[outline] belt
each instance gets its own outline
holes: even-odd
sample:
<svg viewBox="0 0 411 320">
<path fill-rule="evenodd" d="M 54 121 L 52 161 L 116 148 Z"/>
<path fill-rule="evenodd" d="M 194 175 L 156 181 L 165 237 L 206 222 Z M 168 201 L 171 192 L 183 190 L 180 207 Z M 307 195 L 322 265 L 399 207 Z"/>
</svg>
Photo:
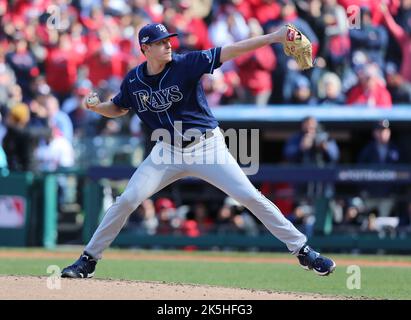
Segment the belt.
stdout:
<svg viewBox="0 0 411 320">
<path fill-rule="evenodd" d="M 194 137 L 192 137 L 192 140 L 182 140 L 182 138 L 177 140 L 175 139 L 171 141 L 168 141 L 163 139 L 163 142 L 167 143 L 173 146 L 181 148 L 185 148 L 192 147 L 196 145 L 200 142 L 210 138 L 214 136 L 214 133 L 211 131 L 206 131 L 205 133 L 200 136 Z"/>
</svg>

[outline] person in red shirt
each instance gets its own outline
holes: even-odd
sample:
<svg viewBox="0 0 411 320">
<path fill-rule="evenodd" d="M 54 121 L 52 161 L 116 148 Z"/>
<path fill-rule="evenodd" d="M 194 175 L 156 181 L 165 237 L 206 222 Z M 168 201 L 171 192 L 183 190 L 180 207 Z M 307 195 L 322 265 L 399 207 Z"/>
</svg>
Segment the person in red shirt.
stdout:
<svg viewBox="0 0 411 320">
<path fill-rule="evenodd" d="M 255 17 L 262 25 L 266 23 L 271 20 L 274 20 L 278 18 L 280 14 L 281 8 L 280 4 L 275 0 L 242 0 L 234 2 L 238 11 L 248 20 L 251 18 Z"/>
<path fill-rule="evenodd" d="M 72 46 L 71 39 L 69 34 L 61 34 L 59 38 L 57 47 L 49 50 L 46 60 L 46 79 L 48 84 L 54 92 L 58 95 L 61 101 L 68 96 L 69 96 L 77 79 L 77 69 L 79 61 L 79 56 L 74 53 Z"/>
<path fill-rule="evenodd" d="M 372 23 L 374 26 L 383 24 L 383 16 L 380 7 L 382 0 L 338 0 L 338 3 L 344 7 L 347 11 L 348 24 L 356 26 L 354 25 L 359 22 L 360 7 L 368 7 L 370 10 L 372 19 Z M 389 7 L 392 12 L 397 12 L 400 5 L 400 0 L 389 0 Z"/>
<path fill-rule="evenodd" d="M 267 104 L 271 94 L 272 88 L 272 78 L 271 73 L 274 69 L 276 65 L 276 57 L 271 47 L 266 46 L 258 49 L 253 52 L 249 53 L 237 58 L 235 61 L 238 68 L 238 73 L 241 80 L 241 84 L 246 88 L 247 93 L 250 97 L 249 102 L 261 106 Z M 250 28 L 250 36 L 255 36 L 262 35 L 263 33 L 262 27 L 256 19 L 250 19 L 248 24 Z"/>
<path fill-rule="evenodd" d="M 112 76 L 116 76 L 120 77 L 124 76 L 122 66 L 123 59 L 122 58 L 122 54 L 116 41 L 105 28 L 98 31 L 98 39 L 94 39 L 96 47 L 94 51 L 89 53 L 89 55 L 85 61 L 89 71 L 89 78 L 92 82 L 94 86 L 98 87 L 101 83 L 101 82 L 106 80 Z"/>
<path fill-rule="evenodd" d="M 175 11 L 174 10 L 168 11 L 172 18 L 167 18 L 167 24 L 171 26 L 170 30 L 174 30 L 174 26 L 178 32 L 184 31 L 183 36 L 180 40 L 179 46 L 184 49 L 197 50 L 203 50 L 208 48 L 212 46 L 209 36 L 207 26 L 204 21 L 200 18 L 195 17 L 190 9 L 192 5 L 190 1 L 181 1 L 178 5 Z"/>
<path fill-rule="evenodd" d="M 411 83 L 411 29 L 407 29 L 402 27 L 398 24 L 397 24 L 392 15 L 386 6 L 382 4 L 381 9 L 383 13 L 385 23 L 387 27 L 390 32 L 394 37 L 401 49 L 402 55 L 401 69 L 400 72 L 403 78 L 404 78 Z"/>
<path fill-rule="evenodd" d="M 392 107 L 392 99 L 390 94 L 381 78 L 379 74 L 378 66 L 374 64 L 368 64 L 363 67 L 363 69 L 358 72 L 359 83 L 352 88 L 348 93 L 347 100 L 347 104 L 352 105 L 363 105 L 371 107 L 382 108 L 388 109 Z"/>
</svg>

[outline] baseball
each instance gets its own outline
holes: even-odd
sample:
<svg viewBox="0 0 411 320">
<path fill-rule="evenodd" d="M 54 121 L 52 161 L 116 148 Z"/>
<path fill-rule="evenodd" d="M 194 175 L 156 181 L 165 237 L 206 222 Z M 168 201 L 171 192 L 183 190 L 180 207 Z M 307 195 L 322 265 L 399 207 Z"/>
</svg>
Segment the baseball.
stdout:
<svg viewBox="0 0 411 320">
<path fill-rule="evenodd" d="M 97 95 L 95 94 L 88 96 L 86 101 L 88 106 L 93 107 L 97 105 L 100 101 Z"/>
</svg>

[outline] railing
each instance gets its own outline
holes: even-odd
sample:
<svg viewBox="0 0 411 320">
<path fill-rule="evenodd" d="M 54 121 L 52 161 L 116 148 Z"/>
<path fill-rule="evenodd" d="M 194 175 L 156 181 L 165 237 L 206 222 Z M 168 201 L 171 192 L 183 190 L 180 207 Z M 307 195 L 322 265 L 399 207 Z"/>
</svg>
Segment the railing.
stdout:
<svg viewBox="0 0 411 320">
<path fill-rule="evenodd" d="M 243 122 L 257 127 L 256 123 L 267 122 L 274 122 L 278 123 L 285 122 L 298 122 L 306 116 L 313 116 L 322 122 L 336 122 L 348 124 L 355 123 L 368 124 L 383 119 L 387 119 L 394 122 L 407 122 L 411 121 L 411 104 L 409 105 L 396 105 L 389 109 L 385 109 L 371 108 L 363 106 L 352 106 L 348 105 L 344 106 L 312 106 L 278 105 L 270 105 L 264 108 L 259 108 L 252 105 L 242 105 L 224 106 L 212 109 L 213 113 L 220 122 Z"/>
<path fill-rule="evenodd" d="M 344 166 L 323 168 L 311 167 L 300 167 L 261 165 L 258 174 L 249 177 L 253 183 L 257 184 L 263 182 L 279 182 L 304 183 L 311 182 L 345 184 L 373 183 L 408 185 L 411 181 L 411 166 Z M 314 226 L 315 234 L 309 241 L 321 249 L 336 250 L 345 250 L 356 249 L 370 251 L 383 250 L 401 252 L 411 252 L 411 239 L 410 235 L 400 238 L 386 238 L 382 239 L 380 234 L 365 234 L 361 235 L 351 234 L 344 235 L 331 233 L 330 222 L 329 198 L 324 194 L 318 194 L 314 200 L 316 211 L 315 215 L 316 221 Z M 192 245 L 202 248 L 220 247 L 241 248 L 257 247 L 263 249 L 284 250 L 284 245 L 272 236 L 268 234 L 253 236 L 226 234 L 211 234 L 194 238 L 177 235 L 163 235 L 145 236 L 139 235 L 131 230 L 126 230 L 121 232 L 112 245 L 150 247 L 181 247 Z M 101 209 L 98 205 L 98 190 L 97 186 L 99 179 L 121 180 L 130 178 L 136 168 L 124 167 L 113 167 L 109 169 L 100 167 L 90 167 L 86 175 L 90 178 L 90 186 L 96 193 L 87 197 L 94 203 L 89 205 L 93 212 L 88 212 L 86 219 L 89 229 L 84 231 L 84 241 L 87 242 L 91 237 L 97 224 L 97 217 L 102 214 Z M 185 178 L 176 183 L 183 184 L 202 183 L 200 179 L 190 178 Z"/>
<path fill-rule="evenodd" d="M 84 221 L 82 225 L 82 241 L 87 244 L 96 228 L 103 213 L 103 188 L 101 184 L 101 180 L 121 180 L 130 178 L 136 168 L 127 166 L 115 167 L 90 167 L 87 171 L 77 170 L 65 170 L 35 175 L 28 173 L 11 173 L 0 178 L 0 196 L 16 197 L 27 200 L 24 203 L 24 216 L 25 222 L 17 227 L 0 227 L 0 245 L 40 245 L 50 248 L 56 246 L 58 235 L 57 195 L 57 181 L 59 175 L 73 175 L 82 182 L 81 187 L 82 210 L 84 214 Z M 346 185 L 351 184 L 371 183 L 376 184 L 399 184 L 407 187 L 411 181 L 411 166 L 343 166 L 322 168 L 261 165 L 258 174 L 249 177 L 253 183 L 257 184 L 263 182 L 280 182 L 303 183 L 312 182 L 340 184 Z M 330 233 L 329 200 L 324 194 L 318 194 L 313 200 L 316 207 L 316 221 L 314 227 L 314 236 L 309 240 L 318 247 L 332 250 L 356 248 L 363 250 L 374 250 L 383 249 L 391 251 L 411 252 L 411 239 L 410 235 L 399 238 L 382 238 L 379 234 L 369 235 L 336 234 Z M 195 238 L 175 235 L 140 236 L 131 230 L 123 230 L 115 241 L 113 245 L 142 246 L 183 247 L 189 245 L 195 245 L 199 247 L 209 248 L 214 246 L 243 248 L 248 247 L 258 247 L 264 249 L 284 250 L 284 245 L 269 234 L 261 234 L 253 237 L 228 234 L 208 235 Z M 174 183 L 178 185 L 203 183 L 200 179 L 186 178 Z M 184 202 L 184 193 L 181 198 Z"/>
</svg>

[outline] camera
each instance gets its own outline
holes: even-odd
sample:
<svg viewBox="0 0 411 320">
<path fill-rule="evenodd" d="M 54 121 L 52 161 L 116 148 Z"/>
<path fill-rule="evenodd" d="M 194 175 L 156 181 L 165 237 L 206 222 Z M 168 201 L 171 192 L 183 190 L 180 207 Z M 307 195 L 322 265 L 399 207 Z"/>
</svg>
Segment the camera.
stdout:
<svg viewBox="0 0 411 320">
<path fill-rule="evenodd" d="M 323 143 L 328 141 L 329 140 L 329 136 L 327 132 L 318 132 L 315 137 L 315 146 L 319 146 Z"/>
</svg>

